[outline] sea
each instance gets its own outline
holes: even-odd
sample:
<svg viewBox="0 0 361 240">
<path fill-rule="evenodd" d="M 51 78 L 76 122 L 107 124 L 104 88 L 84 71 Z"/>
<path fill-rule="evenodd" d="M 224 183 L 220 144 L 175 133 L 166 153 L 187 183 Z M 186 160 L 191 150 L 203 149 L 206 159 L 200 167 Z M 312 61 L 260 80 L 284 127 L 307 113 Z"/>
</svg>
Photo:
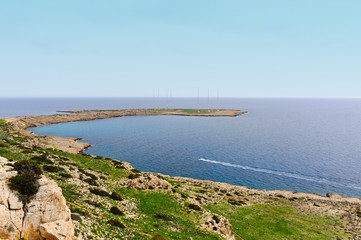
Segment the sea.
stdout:
<svg viewBox="0 0 361 240">
<path fill-rule="evenodd" d="M 79 138 L 92 145 L 84 153 L 103 156 L 129 162 L 136 168 L 142 171 L 157 172 L 169 175 L 224 182 L 259 189 L 272 190 L 276 189 L 314 193 L 324 195 L 329 192 L 361 198 L 361 99 L 322 98 L 318 99 L 275 98 L 142 98 L 15 98 L 0 98 L 0 118 L 27 115 L 54 114 L 60 110 L 150 108 L 223 108 L 244 110 L 248 113 L 235 117 L 154 116 L 131 116 L 90 121 L 85 121 L 47 125 L 29 129 L 37 134 Z"/>
</svg>

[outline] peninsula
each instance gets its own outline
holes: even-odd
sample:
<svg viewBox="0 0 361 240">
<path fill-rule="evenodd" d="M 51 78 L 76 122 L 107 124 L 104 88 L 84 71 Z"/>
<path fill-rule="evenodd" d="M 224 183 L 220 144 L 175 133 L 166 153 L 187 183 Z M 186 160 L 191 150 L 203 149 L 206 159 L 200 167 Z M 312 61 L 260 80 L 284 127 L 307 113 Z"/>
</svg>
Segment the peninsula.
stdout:
<svg viewBox="0 0 361 240">
<path fill-rule="evenodd" d="M 60 114 L 36 116 L 12 117 L 0 122 L 0 156 L 4 158 L 4 168 L 20 161 L 28 160 L 41 166 L 47 178 L 56 182 L 61 189 L 71 213 L 71 217 L 76 239 L 200 239 L 229 239 L 357 239 L 361 238 L 361 200 L 357 198 L 350 198 L 330 193 L 325 196 L 315 194 L 276 190 L 270 191 L 253 189 L 243 186 L 236 186 L 231 184 L 164 175 L 157 173 L 142 172 L 132 167 L 129 163 L 100 156 L 92 156 L 80 152 L 90 144 L 77 142 L 76 139 L 33 135 L 27 128 L 41 125 L 75 121 L 83 121 L 115 117 L 142 115 L 222 116 L 237 116 L 246 112 L 237 110 L 144 109 L 132 109 L 128 110 L 96 110 L 66 111 Z"/>
<path fill-rule="evenodd" d="M 26 129 L 30 127 L 35 127 L 43 125 L 80 121 L 88 121 L 92 120 L 126 116 L 165 115 L 188 116 L 217 117 L 234 117 L 246 113 L 245 111 L 226 109 L 125 109 L 121 110 L 83 110 L 57 111 L 63 114 L 45 115 L 25 116 L 13 117 L 4 119 L 6 123 L 7 130 L 11 132 L 18 132 L 25 136 L 29 137 L 29 139 L 24 145 L 30 147 L 37 147 L 48 148 L 50 147 L 64 151 L 74 153 L 78 153 L 91 145 L 87 143 L 78 142 L 76 138 L 68 138 L 52 136 L 38 136 L 27 130 Z"/>
</svg>

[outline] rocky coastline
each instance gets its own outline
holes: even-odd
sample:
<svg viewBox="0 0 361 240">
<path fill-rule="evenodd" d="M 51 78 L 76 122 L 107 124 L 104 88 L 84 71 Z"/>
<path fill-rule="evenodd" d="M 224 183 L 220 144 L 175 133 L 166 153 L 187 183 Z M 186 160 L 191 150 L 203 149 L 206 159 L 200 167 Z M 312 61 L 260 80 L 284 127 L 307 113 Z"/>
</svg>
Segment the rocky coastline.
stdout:
<svg viewBox="0 0 361 240">
<path fill-rule="evenodd" d="M 129 116 L 173 115 L 178 116 L 191 116 L 214 117 L 234 117 L 246 113 L 246 111 L 221 109 L 214 110 L 202 109 L 198 110 L 182 109 L 126 109 L 122 110 L 82 110 L 58 111 L 62 114 L 46 115 L 23 116 L 6 118 L 6 129 L 11 132 L 17 132 L 30 138 L 27 143 L 23 143 L 28 147 L 35 146 L 45 148 L 53 148 L 72 153 L 79 153 L 91 145 L 88 143 L 78 142 L 79 138 L 69 138 L 53 136 L 42 136 L 36 135 L 26 129 L 28 128 L 51 124 L 80 121 L 88 121 L 100 119 Z"/>
</svg>

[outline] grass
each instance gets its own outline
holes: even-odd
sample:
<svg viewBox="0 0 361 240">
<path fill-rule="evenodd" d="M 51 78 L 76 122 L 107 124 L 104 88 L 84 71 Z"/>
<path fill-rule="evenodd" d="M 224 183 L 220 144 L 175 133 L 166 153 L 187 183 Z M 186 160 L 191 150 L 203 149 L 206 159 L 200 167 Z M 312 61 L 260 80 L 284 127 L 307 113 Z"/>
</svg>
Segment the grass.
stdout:
<svg viewBox="0 0 361 240">
<path fill-rule="evenodd" d="M 190 213 L 188 208 L 178 202 L 175 196 L 168 193 L 156 192 L 150 192 L 124 188 L 117 189 L 122 194 L 130 197 L 136 200 L 139 211 L 146 217 L 141 220 L 146 223 L 141 229 L 146 232 L 154 232 L 154 229 L 159 229 L 155 232 L 162 234 L 167 239 L 189 239 L 191 236 L 194 239 L 221 239 L 219 236 L 200 229 L 196 227 L 199 217 L 199 213 L 195 212 Z M 168 230 L 173 228 L 173 231 Z"/>
<path fill-rule="evenodd" d="M 5 124 L 6 122 L 6 120 L 2 119 L 0 119 L 0 124 Z"/>
<path fill-rule="evenodd" d="M 294 208 L 281 206 L 259 205 L 255 205 L 243 207 L 235 207 L 229 208 L 228 204 L 223 203 L 213 206 L 207 206 L 206 208 L 211 211 L 224 216 L 229 219 L 234 231 L 243 238 L 248 240 L 271 239 L 297 239 L 301 240 L 306 239 L 325 240 L 332 239 L 336 239 L 337 235 L 328 229 L 336 230 L 340 234 L 337 236 L 345 237 L 346 240 L 349 236 L 336 227 L 341 224 L 337 220 L 333 220 L 322 216 L 307 215 Z M 300 220 L 290 217 L 291 212 L 293 216 L 297 216 Z M 271 209 L 278 211 L 276 212 L 269 209 Z M 314 224 L 320 225 L 318 226 L 312 224 Z M 325 228 L 320 226 L 325 226 Z"/>
</svg>

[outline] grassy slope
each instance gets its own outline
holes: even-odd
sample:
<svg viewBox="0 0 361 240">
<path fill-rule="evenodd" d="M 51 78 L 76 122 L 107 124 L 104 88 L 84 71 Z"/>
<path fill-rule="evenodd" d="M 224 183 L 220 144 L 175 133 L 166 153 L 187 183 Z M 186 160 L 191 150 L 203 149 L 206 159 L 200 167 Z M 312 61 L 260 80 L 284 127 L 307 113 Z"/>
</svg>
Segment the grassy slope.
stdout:
<svg viewBox="0 0 361 240">
<path fill-rule="evenodd" d="M 202 211 L 190 210 L 187 206 L 187 197 L 195 196 L 196 191 L 178 190 L 185 198 L 179 197 L 171 191 L 155 190 L 138 190 L 121 187 L 118 183 L 119 179 L 127 178 L 130 173 L 129 170 L 115 168 L 112 159 L 97 158 L 79 154 L 71 154 L 58 151 L 34 148 L 28 149 L 20 145 L 21 139 L 9 140 L 0 149 L 0 155 L 14 161 L 31 158 L 35 156 L 41 156 L 46 153 L 46 160 L 42 161 L 38 160 L 40 164 L 60 167 L 57 172 L 45 172 L 48 177 L 56 181 L 61 188 L 66 199 L 78 206 L 69 205 L 76 228 L 81 232 L 90 232 L 88 239 L 150 239 L 139 231 L 152 235 L 160 233 L 167 239 L 220 239 L 220 235 L 203 230 L 199 228 Z M 239 236 L 235 238 L 248 240 L 253 239 L 336 239 L 336 234 L 331 231 L 336 231 L 341 239 L 350 239 L 351 235 L 346 233 L 342 228 L 343 220 L 336 216 L 323 216 L 308 214 L 294 207 L 295 202 L 279 198 L 272 199 L 266 204 L 250 204 L 238 206 L 228 204 L 226 195 L 213 204 L 201 206 L 205 209 L 228 218 L 233 227 L 234 232 Z M 117 192 L 125 199 L 120 202 L 109 198 L 96 195 L 84 189 L 90 189 L 95 187 L 87 184 L 80 186 L 73 179 L 65 174 L 79 169 L 84 172 L 96 174 L 100 187 L 109 192 Z M 122 207 L 124 202 L 132 206 L 125 217 L 112 214 L 109 210 L 112 205 Z M 117 219 L 134 230 L 111 226 L 107 219 Z M 174 186 L 184 184 L 173 180 L 167 180 Z M 289 216 L 298 216 L 299 220 Z"/>
</svg>

